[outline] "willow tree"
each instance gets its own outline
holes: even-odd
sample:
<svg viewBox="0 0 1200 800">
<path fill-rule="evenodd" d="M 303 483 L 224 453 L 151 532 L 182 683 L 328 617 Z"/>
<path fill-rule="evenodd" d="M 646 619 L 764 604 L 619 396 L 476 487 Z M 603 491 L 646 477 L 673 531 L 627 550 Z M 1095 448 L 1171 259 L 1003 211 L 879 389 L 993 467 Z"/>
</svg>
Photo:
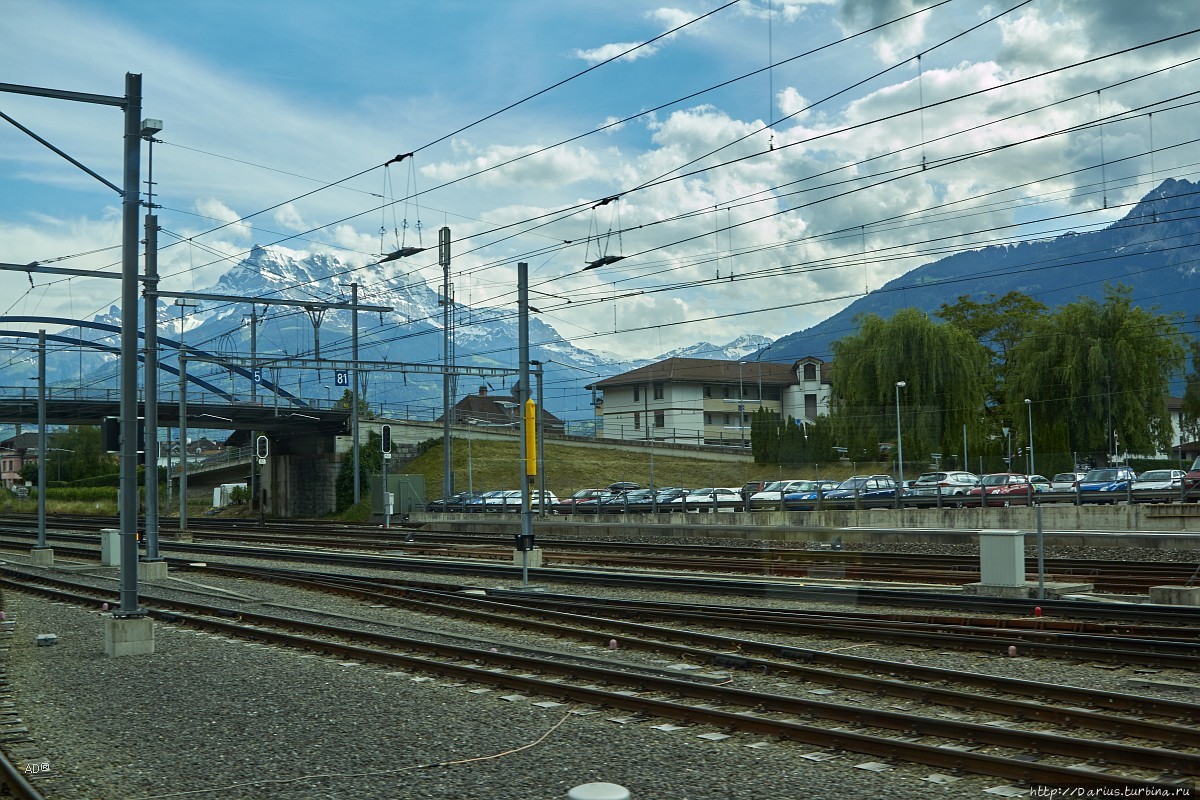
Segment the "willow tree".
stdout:
<svg viewBox="0 0 1200 800">
<path fill-rule="evenodd" d="M 1107 287 L 1103 303 L 1087 297 L 1037 319 L 1029 335 L 1014 346 L 1011 356 L 1007 397 L 1013 426 L 1028 437 L 1024 398 L 1031 399 L 1035 445 L 1040 430 L 1062 425 L 1067 431 L 1071 450 L 1081 453 L 1105 454 L 1111 451 L 1147 455 L 1170 448 L 1172 427 L 1167 405 L 1169 380 L 1184 368 L 1185 354 L 1176 317 L 1133 306 L 1129 287 Z"/>
<path fill-rule="evenodd" d="M 858 332 L 834 343 L 833 393 L 841 445 L 849 447 L 851 452 L 877 452 L 880 443 L 895 443 L 899 416 L 905 460 L 927 458 L 933 451 L 948 454 L 961 452 L 964 424 L 969 426 L 973 438 L 979 436 L 979 422 L 991 383 L 990 352 L 967 331 L 954 325 L 935 323 L 918 309 L 903 309 L 886 321 L 873 314 L 857 317 Z M 896 383 L 902 381 L 906 384 L 899 391 L 898 412 Z"/>
</svg>

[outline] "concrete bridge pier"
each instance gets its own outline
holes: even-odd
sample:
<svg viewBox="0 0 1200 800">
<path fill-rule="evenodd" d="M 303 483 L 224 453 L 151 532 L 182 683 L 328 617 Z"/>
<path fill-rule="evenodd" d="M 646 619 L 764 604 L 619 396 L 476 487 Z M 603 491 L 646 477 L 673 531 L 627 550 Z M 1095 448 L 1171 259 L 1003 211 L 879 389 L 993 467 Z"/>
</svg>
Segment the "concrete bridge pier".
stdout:
<svg viewBox="0 0 1200 800">
<path fill-rule="evenodd" d="M 260 470 L 260 491 L 266 491 L 264 510 L 267 515 L 277 517 L 317 517 L 336 511 L 336 479 L 340 466 L 335 437 L 326 434 L 298 432 L 285 436 L 270 436 L 270 455 Z"/>
</svg>

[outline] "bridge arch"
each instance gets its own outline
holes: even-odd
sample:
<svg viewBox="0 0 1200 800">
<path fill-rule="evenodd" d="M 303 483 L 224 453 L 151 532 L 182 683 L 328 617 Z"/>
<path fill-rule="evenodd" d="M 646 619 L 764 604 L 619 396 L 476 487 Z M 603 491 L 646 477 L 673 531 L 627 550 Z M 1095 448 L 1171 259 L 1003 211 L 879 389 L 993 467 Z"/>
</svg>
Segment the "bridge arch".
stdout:
<svg viewBox="0 0 1200 800">
<path fill-rule="evenodd" d="M 119 334 L 120 326 L 100 322 L 41 316 L 14 315 L 0 317 L 0 322 L 45 324 L 94 329 Z M 80 345 L 91 348 L 120 354 L 119 347 L 86 341 L 81 338 L 47 333 L 47 339 Z M 307 403 L 270 381 L 264 379 L 259 383 L 264 388 L 296 405 L 307 407 Z M 233 395 L 200 378 L 188 374 L 188 382 L 219 395 L 230 402 L 236 401 Z M 0 336 L 26 338 L 31 337 L 36 338 L 38 334 L 29 332 L 0 330 Z M 182 343 L 160 335 L 156 339 L 161 344 L 179 351 Z M 206 357 L 219 359 L 219 355 L 189 345 L 186 349 Z M 246 368 L 230 366 L 229 369 L 252 381 L 253 375 Z M 179 369 L 164 364 L 160 359 L 158 369 L 178 377 Z M 144 332 L 138 331 L 138 339 L 144 340 Z M 140 362 L 145 360 L 140 352 L 137 357 Z"/>
</svg>

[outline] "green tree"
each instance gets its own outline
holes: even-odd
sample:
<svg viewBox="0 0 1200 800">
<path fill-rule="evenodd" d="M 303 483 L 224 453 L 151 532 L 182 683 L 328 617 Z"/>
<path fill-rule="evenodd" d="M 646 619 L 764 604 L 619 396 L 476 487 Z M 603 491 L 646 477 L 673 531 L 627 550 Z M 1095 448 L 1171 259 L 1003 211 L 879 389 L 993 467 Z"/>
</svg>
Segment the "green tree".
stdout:
<svg viewBox="0 0 1200 800">
<path fill-rule="evenodd" d="M 49 433 L 46 456 L 47 480 L 71 482 L 119 472 L 119 462 L 117 457 L 104 451 L 99 426 L 70 426 L 64 430 Z M 33 479 L 36 480 L 36 466 L 34 466 Z"/>
<path fill-rule="evenodd" d="M 350 389 L 346 389 L 341 397 L 334 402 L 334 407 L 347 410 L 351 410 L 353 406 L 353 395 Z M 373 419 L 374 415 L 370 410 L 369 403 L 360 395 L 358 405 L 360 419 Z"/>
<path fill-rule="evenodd" d="M 991 353 L 992 379 L 988 389 L 988 408 L 994 408 L 1004 403 L 1011 353 L 1014 346 L 1028 336 L 1037 319 L 1047 312 L 1047 307 L 1024 293 L 1011 291 L 1000 297 L 989 294 L 980 301 L 973 300 L 970 295 L 961 295 L 954 304 L 942 304 L 935 316 L 966 331 Z"/>
<path fill-rule="evenodd" d="M 1149 454 L 1169 448 L 1172 426 L 1166 404 L 1170 379 L 1185 367 L 1185 347 L 1181 344 L 1177 318 L 1133 306 L 1129 287 L 1108 286 L 1103 303 L 1086 297 L 1037 319 L 1029 336 L 1013 346 L 1006 398 L 1013 427 L 1021 432 L 1022 442 L 1028 435 L 1024 398 L 1033 400 L 1034 440 L 1056 426 L 1066 429 L 1071 451 L 1104 456 L 1114 443 L 1125 453 Z"/>
<path fill-rule="evenodd" d="M 1200 340 L 1193 339 L 1189 344 L 1191 370 L 1186 377 L 1181 409 L 1181 433 L 1184 441 L 1195 441 L 1200 438 Z"/>
<path fill-rule="evenodd" d="M 371 476 L 381 474 L 382 470 L 382 443 L 380 435 L 373 431 L 369 431 L 365 442 L 360 445 L 359 471 L 360 483 L 360 497 L 368 497 L 370 493 L 369 481 Z M 353 505 L 354 486 L 353 473 L 353 459 L 348 456 L 342 458 L 335 484 L 336 508 L 339 513 Z"/>
<path fill-rule="evenodd" d="M 895 443 L 899 414 L 905 460 L 926 458 L 932 452 L 952 453 L 960 450 L 964 423 L 981 438 L 978 422 L 991 385 L 990 354 L 971 333 L 956 325 L 935 323 L 918 309 L 903 309 L 886 321 L 871 313 L 857 318 L 857 332 L 834 343 L 834 368 L 832 376 L 836 423 L 835 432 L 851 453 L 877 453 L 881 443 Z M 906 382 L 900 392 L 897 412 L 896 383 Z"/>
</svg>

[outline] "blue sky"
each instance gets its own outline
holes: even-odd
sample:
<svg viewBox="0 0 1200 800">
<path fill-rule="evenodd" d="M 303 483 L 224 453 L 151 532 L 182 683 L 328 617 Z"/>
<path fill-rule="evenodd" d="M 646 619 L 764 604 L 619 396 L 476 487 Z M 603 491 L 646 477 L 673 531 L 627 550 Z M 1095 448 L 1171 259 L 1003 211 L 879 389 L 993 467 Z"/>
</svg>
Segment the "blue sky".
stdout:
<svg viewBox="0 0 1200 800">
<path fill-rule="evenodd" d="M 165 122 L 153 155 L 164 244 L 195 237 L 162 252 L 163 289 L 205 288 L 255 244 L 334 254 L 352 264 L 366 264 L 396 245 L 396 230 L 408 221 L 404 241 L 433 244 L 441 224 L 453 229 L 459 301 L 510 303 L 517 260 L 527 260 L 539 290 L 575 300 L 543 303 L 544 320 L 584 346 L 641 358 L 699 340 L 722 343 L 746 332 L 776 337 L 809 326 L 916 265 L 923 239 L 953 234 L 964 248 L 993 238 L 977 230 L 1015 220 L 1028 223 L 1020 238 L 1054 231 L 1037 220 L 1068 210 L 1093 210 L 1075 229 L 1116 218 L 1120 203 L 1135 199 L 1164 177 L 1195 177 L 1197 112 L 1170 99 L 1197 84 L 1195 65 L 1109 87 L 1200 55 L 1194 36 L 1002 89 L 1002 83 L 1190 30 L 1189 4 L 1165 0 L 1034 0 L 946 44 L 942 43 L 1014 5 L 955 0 L 863 36 L 849 36 L 931 5 L 909 0 L 742 0 L 631 56 L 604 66 L 451 137 L 453 132 L 557 83 L 610 55 L 722 6 L 722 2 L 356 2 L 185 0 L 170 2 L 0 0 L 0 78 L 2 82 L 108 94 L 122 94 L 125 71 L 144 75 L 144 115 Z M 26 264 L 111 247 L 119 243 L 119 203 L 111 191 L 0 120 L 0 261 Z M 113 109 L 0 93 L 0 109 L 115 182 L 120 177 L 120 114 Z M 116 301 L 115 282 L 92 279 L 65 281 L 3 273 L 4 313 L 88 317 Z M 1158 101 L 1153 118 L 1138 116 L 947 166 L 940 159 L 1023 140 Z M 628 117 L 629 122 L 478 176 L 470 174 Z M 395 276 L 441 279 L 435 256 L 408 261 Z M 81 269 L 104 268 L 119 258 L 109 250 L 56 263 Z M 629 192 L 723 146 L 678 181 Z M 710 92 L 711 87 L 829 43 L 834 46 Z M 631 257 L 610 267 L 581 273 L 598 248 Z M 579 204 L 585 209 L 545 227 L 527 221 Z M 769 113 L 777 119 L 833 94 L 838 96 L 762 132 Z M 871 254 L 899 246 L 913 256 L 885 261 Z M 932 208 L 953 200 L 957 214 L 934 221 Z M 363 176 L 299 200 L 314 189 L 365 170 Z M 885 221 L 900 214 L 923 222 L 903 229 Z M 275 206 L 272 210 L 214 233 L 211 228 Z M 623 199 L 592 212 L 589 204 L 616 193 Z M 414 159 L 383 169 L 390 156 L 412 151 Z M 418 204 L 401 202 L 409 186 L 422 191 Z M 619 223 L 624 235 L 587 240 Z M 985 88 L 976 98 L 931 105 Z"/>
</svg>

